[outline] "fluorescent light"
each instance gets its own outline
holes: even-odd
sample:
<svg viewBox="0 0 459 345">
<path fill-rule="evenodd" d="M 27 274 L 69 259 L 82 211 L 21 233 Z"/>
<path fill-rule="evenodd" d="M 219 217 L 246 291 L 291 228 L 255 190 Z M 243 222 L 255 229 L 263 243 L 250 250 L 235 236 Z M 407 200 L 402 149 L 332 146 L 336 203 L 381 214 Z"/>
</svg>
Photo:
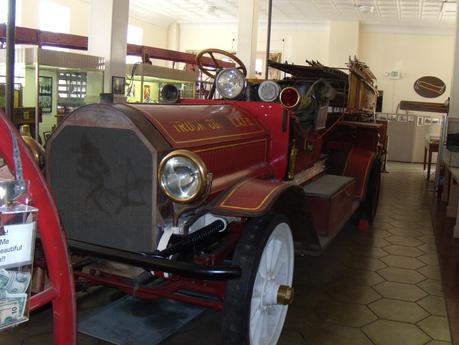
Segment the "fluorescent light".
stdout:
<svg viewBox="0 0 459 345">
<path fill-rule="evenodd" d="M 359 11 L 362 13 L 373 13 L 374 10 L 374 6 L 366 5 L 362 5 L 358 6 Z"/>
<path fill-rule="evenodd" d="M 442 4 L 442 9 L 441 7 L 442 12 L 456 12 L 457 8 L 457 3 L 455 2 L 450 2 L 444 1 Z"/>
</svg>

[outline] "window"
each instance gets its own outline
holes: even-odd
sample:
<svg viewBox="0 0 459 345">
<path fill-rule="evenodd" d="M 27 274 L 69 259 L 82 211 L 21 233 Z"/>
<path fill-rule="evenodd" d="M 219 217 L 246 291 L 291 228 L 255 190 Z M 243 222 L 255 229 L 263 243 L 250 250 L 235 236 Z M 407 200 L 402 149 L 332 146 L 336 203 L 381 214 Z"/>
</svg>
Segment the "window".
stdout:
<svg viewBox="0 0 459 345">
<path fill-rule="evenodd" d="M 51 1 L 42 1 L 40 4 L 40 29 L 45 31 L 49 31 L 61 33 L 70 33 L 70 7 L 63 6 Z"/>
<path fill-rule="evenodd" d="M 67 106 L 79 106 L 83 104 L 86 96 L 87 80 L 87 74 L 84 72 L 74 72 L 69 71 L 65 72 L 58 72 L 58 102 L 66 105 Z"/>
<path fill-rule="evenodd" d="M 132 25 L 128 25 L 127 39 L 127 43 L 139 45 L 143 45 L 143 29 L 139 27 Z M 137 56 L 127 56 L 126 59 L 126 63 L 129 64 L 133 64 L 137 63 L 142 62 L 142 58 Z"/>
<path fill-rule="evenodd" d="M 127 43 L 139 45 L 143 45 L 143 29 L 139 27 L 132 25 L 128 25 L 127 39 Z"/>
<path fill-rule="evenodd" d="M 8 0 L 0 0 L 0 23 L 5 23 L 7 22 L 8 12 Z M 20 21 L 21 15 L 22 5 L 20 0 L 16 0 L 16 26 L 20 26 Z"/>
</svg>

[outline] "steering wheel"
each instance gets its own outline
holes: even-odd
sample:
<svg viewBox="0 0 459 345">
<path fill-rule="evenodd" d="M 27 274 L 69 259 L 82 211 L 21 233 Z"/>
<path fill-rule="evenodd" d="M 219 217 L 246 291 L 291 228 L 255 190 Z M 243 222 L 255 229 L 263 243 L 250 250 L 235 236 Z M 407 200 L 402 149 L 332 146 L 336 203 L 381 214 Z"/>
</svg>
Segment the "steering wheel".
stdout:
<svg viewBox="0 0 459 345">
<path fill-rule="evenodd" d="M 219 54 L 225 56 L 231 60 L 236 66 L 235 68 L 240 70 L 246 77 L 247 75 L 247 70 L 245 66 L 242 61 L 233 54 L 220 49 L 210 48 L 211 49 L 206 49 L 199 52 L 196 57 L 196 63 L 201 72 L 213 79 L 215 79 L 218 74 L 224 67 L 220 63 L 215 57 L 214 54 Z M 215 66 L 208 66 L 205 62 L 206 54 L 212 61 Z"/>
</svg>

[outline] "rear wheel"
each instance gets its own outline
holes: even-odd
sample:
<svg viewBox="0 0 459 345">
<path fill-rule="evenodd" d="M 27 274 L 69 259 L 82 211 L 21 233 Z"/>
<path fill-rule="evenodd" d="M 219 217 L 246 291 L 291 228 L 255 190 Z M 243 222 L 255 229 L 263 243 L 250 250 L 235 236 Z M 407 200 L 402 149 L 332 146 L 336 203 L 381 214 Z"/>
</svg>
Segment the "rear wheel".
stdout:
<svg viewBox="0 0 459 345">
<path fill-rule="evenodd" d="M 233 259 L 233 263 L 241 266 L 242 275 L 239 280 L 229 281 L 226 288 L 222 330 L 223 344 L 228 345 L 274 345 L 278 342 L 286 317 L 288 306 L 293 300 L 293 291 L 292 287 L 294 260 L 294 250 L 291 229 L 285 217 L 276 215 L 253 220 L 247 226 L 241 239 L 236 248 Z"/>
</svg>

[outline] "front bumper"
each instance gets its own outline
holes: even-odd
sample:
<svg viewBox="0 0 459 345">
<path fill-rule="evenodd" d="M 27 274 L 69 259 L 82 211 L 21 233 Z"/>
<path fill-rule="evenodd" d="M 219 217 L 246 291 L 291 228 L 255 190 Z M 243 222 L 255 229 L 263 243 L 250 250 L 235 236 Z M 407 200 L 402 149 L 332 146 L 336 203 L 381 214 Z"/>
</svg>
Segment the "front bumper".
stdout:
<svg viewBox="0 0 459 345">
<path fill-rule="evenodd" d="M 206 280 L 224 280 L 237 279 L 241 277 L 241 270 L 239 266 L 231 265 L 211 266 L 196 264 L 188 262 L 174 261 L 168 259 L 155 257 L 132 252 L 125 251 L 73 240 L 68 240 L 68 245 L 72 253 L 96 257 L 110 260 L 142 268 L 149 271 L 157 271 L 179 275 L 185 277 Z"/>
</svg>

